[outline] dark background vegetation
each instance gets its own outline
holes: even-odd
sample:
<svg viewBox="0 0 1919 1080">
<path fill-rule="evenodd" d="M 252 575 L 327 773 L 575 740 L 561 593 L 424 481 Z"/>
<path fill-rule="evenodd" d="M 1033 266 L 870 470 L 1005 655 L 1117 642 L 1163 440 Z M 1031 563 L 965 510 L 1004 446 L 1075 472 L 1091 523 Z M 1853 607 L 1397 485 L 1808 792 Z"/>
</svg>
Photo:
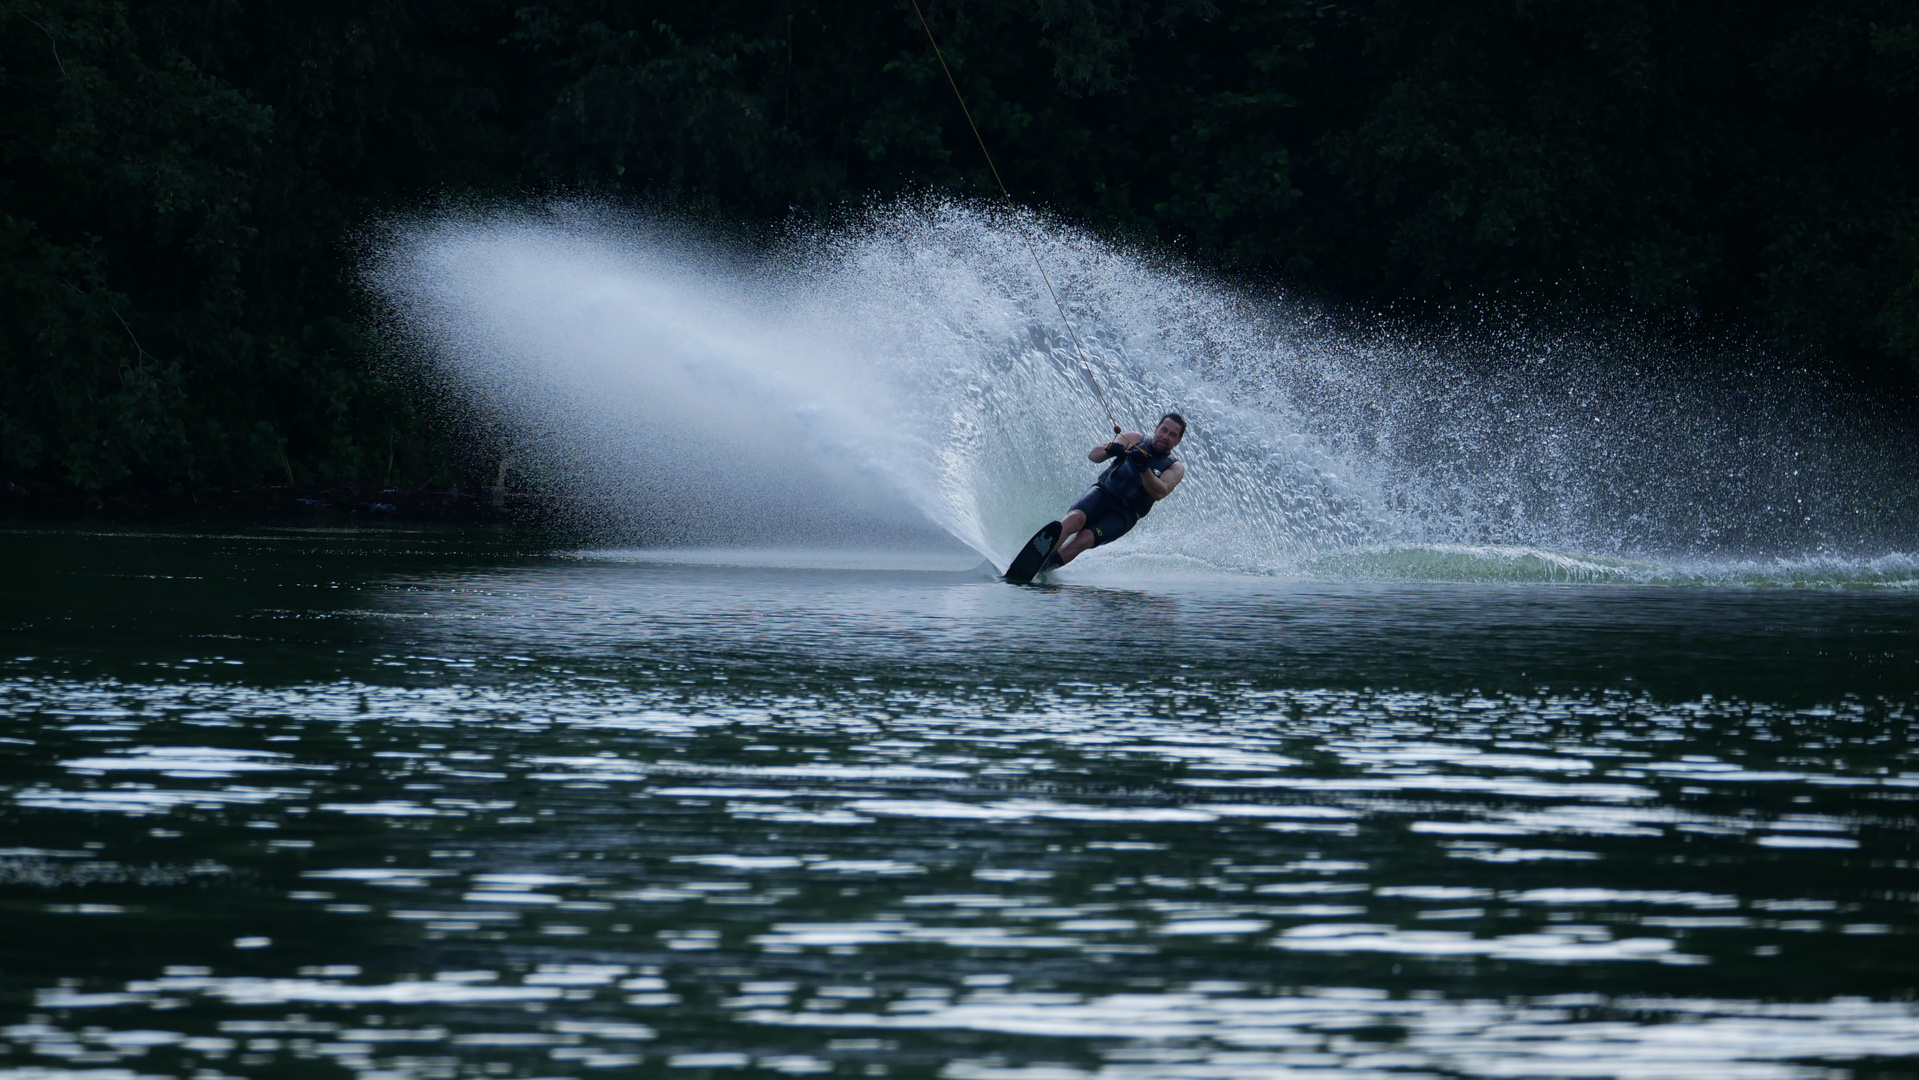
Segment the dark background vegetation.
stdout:
<svg viewBox="0 0 1919 1080">
<path fill-rule="evenodd" d="M 10 489 L 71 492 L 458 479 L 452 422 L 387 358 L 376 312 L 355 285 L 353 234 L 381 214 L 454 198 L 591 192 L 752 227 L 823 218 L 901 191 L 989 194 L 991 182 L 906 0 L 568 0 L 537 7 L 492 0 L 0 0 L 0 478 Z M 1107 234 L 1170 248 L 1210 270 L 1363 310 L 1388 305 L 1438 318 L 1460 306 L 1760 335 L 1773 350 L 1898 398 L 1919 380 L 1919 9 L 1905 0 L 922 0 L 1015 197 Z"/>
</svg>

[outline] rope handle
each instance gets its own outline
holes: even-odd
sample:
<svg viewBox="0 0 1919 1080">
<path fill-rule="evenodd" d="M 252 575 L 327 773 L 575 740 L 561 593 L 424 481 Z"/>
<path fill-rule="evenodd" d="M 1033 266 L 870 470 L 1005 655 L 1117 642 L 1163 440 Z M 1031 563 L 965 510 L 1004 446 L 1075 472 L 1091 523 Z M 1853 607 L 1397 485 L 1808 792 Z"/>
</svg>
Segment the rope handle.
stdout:
<svg viewBox="0 0 1919 1080">
<path fill-rule="evenodd" d="M 1083 372 L 1096 394 L 1117 436 L 1122 430 L 1093 371 L 1084 348 L 1018 212 L 1018 207 L 1000 175 L 981 134 L 966 104 L 917 0 L 910 1 L 940 65 L 1010 211 L 1012 219 L 1052 299 L 1073 344 Z"/>
</svg>

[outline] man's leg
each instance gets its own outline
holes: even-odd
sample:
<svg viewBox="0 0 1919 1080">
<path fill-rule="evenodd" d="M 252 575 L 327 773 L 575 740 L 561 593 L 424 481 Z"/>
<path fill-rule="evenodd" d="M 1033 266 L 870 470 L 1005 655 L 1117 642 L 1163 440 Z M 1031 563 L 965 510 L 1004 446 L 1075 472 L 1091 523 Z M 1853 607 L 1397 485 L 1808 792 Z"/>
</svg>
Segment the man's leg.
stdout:
<svg viewBox="0 0 1919 1080">
<path fill-rule="evenodd" d="M 1075 506 L 1059 519 L 1061 530 L 1051 550 L 1042 558 L 1038 572 L 1042 573 L 1062 563 L 1063 548 L 1079 535 L 1092 536 L 1086 528 L 1087 517 L 1083 510 Z"/>
<path fill-rule="evenodd" d="M 1098 538 L 1091 528 L 1081 528 L 1070 540 L 1059 545 L 1054 556 L 1053 565 L 1064 565 L 1069 563 L 1080 554 L 1098 544 Z"/>
<path fill-rule="evenodd" d="M 1081 528 L 1068 540 L 1064 540 L 1057 546 L 1053 565 L 1065 565 L 1096 545 L 1118 539 L 1129 531 L 1136 520 L 1118 511 L 1109 503 L 1100 503 L 1089 507 L 1090 513 L 1082 513 Z"/>
<path fill-rule="evenodd" d="M 1061 531 L 1048 558 L 1042 561 L 1042 567 L 1058 564 L 1060 553 L 1059 549 L 1085 529 L 1087 520 L 1086 515 L 1080 508 L 1074 506 L 1060 519 Z"/>
</svg>

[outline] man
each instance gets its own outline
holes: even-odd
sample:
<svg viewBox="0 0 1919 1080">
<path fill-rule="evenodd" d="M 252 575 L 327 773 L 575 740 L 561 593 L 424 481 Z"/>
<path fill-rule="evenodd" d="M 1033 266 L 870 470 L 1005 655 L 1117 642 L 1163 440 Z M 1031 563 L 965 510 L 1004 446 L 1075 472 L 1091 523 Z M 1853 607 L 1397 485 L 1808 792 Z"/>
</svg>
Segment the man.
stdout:
<svg viewBox="0 0 1919 1080">
<path fill-rule="evenodd" d="M 1090 490 L 1060 519 L 1061 539 L 1046 565 L 1064 565 L 1095 545 L 1112 542 L 1127 533 L 1156 503 L 1171 493 L 1184 476 L 1184 464 L 1169 456 L 1183 439 L 1187 423 L 1178 412 L 1169 412 L 1158 422 L 1150 442 L 1139 432 L 1128 432 L 1088 453 L 1090 462 L 1111 462 Z"/>
</svg>

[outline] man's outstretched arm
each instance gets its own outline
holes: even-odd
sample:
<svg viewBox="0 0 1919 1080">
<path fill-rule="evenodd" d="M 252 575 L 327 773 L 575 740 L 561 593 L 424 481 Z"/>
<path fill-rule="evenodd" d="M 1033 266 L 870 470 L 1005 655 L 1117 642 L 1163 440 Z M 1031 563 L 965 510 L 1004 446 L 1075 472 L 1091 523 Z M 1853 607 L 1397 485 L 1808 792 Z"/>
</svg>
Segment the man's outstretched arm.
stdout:
<svg viewBox="0 0 1919 1080">
<path fill-rule="evenodd" d="M 1114 457 L 1119 456 L 1111 452 L 1112 447 L 1117 444 L 1124 448 L 1129 448 L 1136 445 L 1144 439 L 1144 434 L 1137 432 L 1126 432 L 1112 441 L 1097 446 L 1090 451 L 1088 455 L 1089 460 L 1096 463 L 1107 461 Z"/>
</svg>

